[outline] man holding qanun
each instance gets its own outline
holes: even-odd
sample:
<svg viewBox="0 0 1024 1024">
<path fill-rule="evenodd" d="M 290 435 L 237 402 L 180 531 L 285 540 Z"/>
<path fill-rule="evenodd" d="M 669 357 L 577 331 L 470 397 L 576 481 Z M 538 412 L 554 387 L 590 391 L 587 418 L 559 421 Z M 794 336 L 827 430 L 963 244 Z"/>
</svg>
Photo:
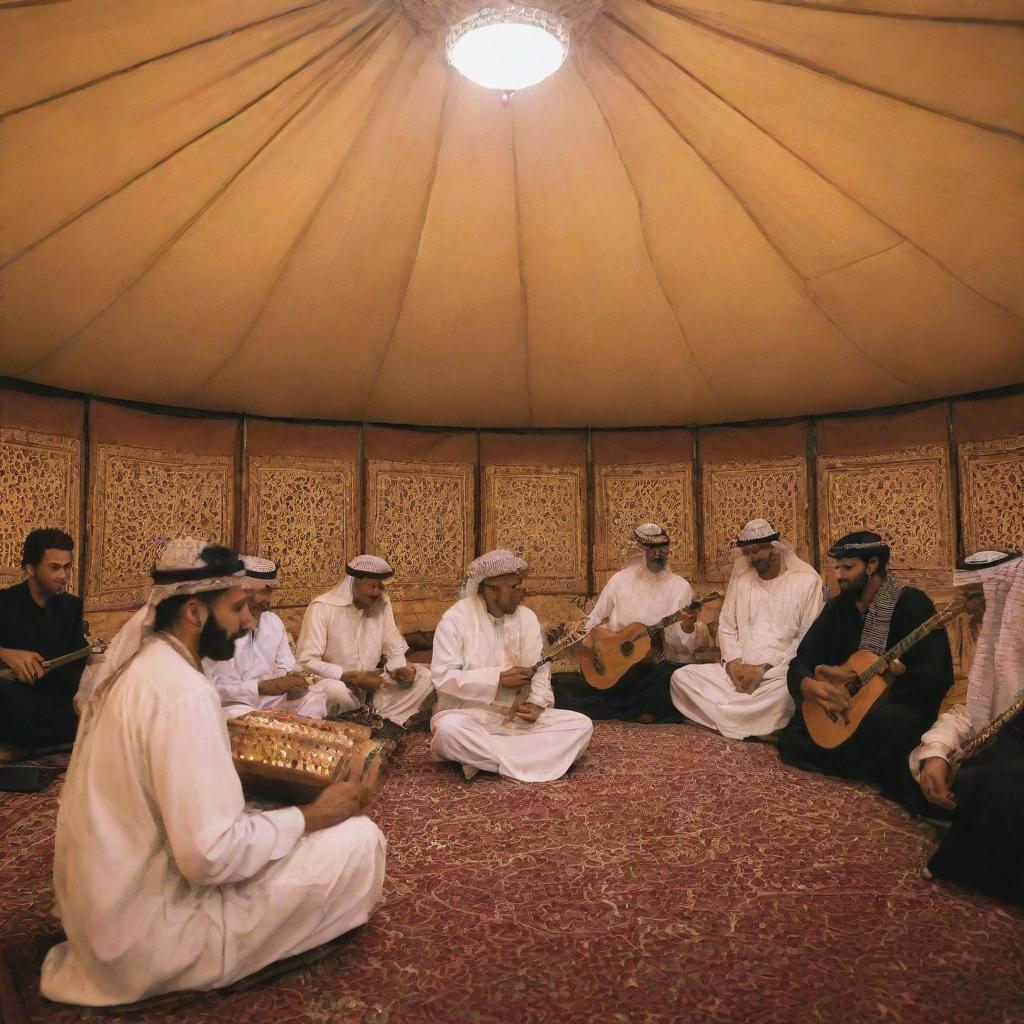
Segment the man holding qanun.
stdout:
<svg viewBox="0 0 1024 1024">
<path fill-rule="evenodd" d="M 479 557 L 468 568 L 464 597 L 445 612 L 435 632 L 431 671 L 438 698 L 431 724 L 432 736 L 431 750 L 438 759 L 460 762 L 468 779 L 480 771 L 494 772 L 523 782 L 548 782 L 561 777 L 589 746 L 593 723 L 582 714 L 554 708 L 549 664 L 533 669 L 542 652 L 542 635 L 536 615 L 522 603 L 527 563 L 511 552 L 497 549 Z M 511 711 L 518 695 L 523 699 L 515 712 Z"/>
<path fill-rule="evenodd" d="M 767 520 L 755 519 L 743 526 L 736 543 L 738 551 L 719 618 L 718 635 L 721 663 L 683 666 L 674 672 L 671 682 L 672 701 L 682 715 L 731 739 L 768 735 L 785 726 L 795 709 L 787 684 L 788 667 L 799 643 L 823 607 L 821 579 L 817 572 L 780 540 L 780 535 Z"/>
<path fill-rule="evenodd" d="M 949 641 L 944 629 L 938 628 L 912 646 L 892 669 L 894 678 L 883 703 L 872 708 L 849 739 L 833 749 L 820 748 L 810 737 L 800 710 L 803 702 L 814 701 L 826 712 L 841 716 L 851 700 L 847 686 L 858 674 L 841 666 L 858 649 L 881 655 L 936 613 L 932 601 L 919 589 L 902 585 L 888 570 L 890 547 L 877 533 L 859 530 L 843 537 L 829 549 L 840 594 L 828 601 L 800 643 L 788 671 L 788 682 L 797 710 L 779 737 L 779 753 L 785 762 L 804 769 L 876 783 L 890 798 L 901 799 L 908 755 L 937 713 L 940 703 L 954 681 Z"/>
<path fill-rule="evenodd" d="M 51 1000 L 94 1006 L 125 1003 L 166 992 L 189 989 L 206 990 L 230 984 L 276 960 L 301 953 L 365 922 L 381 896 L 386 844 L 378 827 L 360 813 L 368 797 L 365 787 L 347 782 L 330 785 L 309 805 L 251 812 L 246 808 L 217 691 L 201 671 L 201 658 L 229 659 L 235 640 L 250 625 L 244 565 L 232 551 L 198 541 L 173 541 L 153 572 L 154 586 L 145 607 L 118 632 L 89 691 L 60 803 L 56 832 L 54 883 L 58 915 L 68 939 L 49 951 L 42 968 L 41 993 Z"/>
</svg>

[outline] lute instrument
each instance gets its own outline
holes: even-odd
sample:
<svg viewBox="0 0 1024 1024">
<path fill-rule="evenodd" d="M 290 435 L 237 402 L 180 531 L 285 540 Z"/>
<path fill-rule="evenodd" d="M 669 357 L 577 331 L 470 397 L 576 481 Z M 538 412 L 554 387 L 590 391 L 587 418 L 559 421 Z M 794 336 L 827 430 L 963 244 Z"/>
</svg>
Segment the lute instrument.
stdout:
<svg viewBox="0 0 1024 1024">
<path fill-rule="evenodd" d="M 948 760 L 951 781 L 963 765 L 990 745 L 1004 728 L 1011 725 L 1024 711 L 1024 690 L 1021 690 L 1010 706 L 994 719 L 984 728 L 962 744 L 952 753 Z"/>
<path fill-rule="evenodd" d="M 109 641 L 101 639 L 90 640 L 86 646 L 69 653 L 43 662 L 41 667 L 44 675 L 69 663 L 88 657 L 93 654 L 103 654 L 109 645 Z M 0 679 L 16 679 L 17 675 L 12 668 L 0 669 Z M 32 680 L 24 685 L 34 685 L 40 680 Z"/>
<path fill-rule="evenodd" d="M 946 608 L 927 619 L 896 644 L 880 655 L 870 651 L 855 651 L 839 669 L 855 672 L 855 678 L 844 684 L 851 700 L 843 713 L 826 711 L 814 700 L 804 700 L 801 705 L 801 712 L 810 737 L 822 749 L 835 749 L 852 737 L 870 711 L 885 699 L 893 680 L 887 670 L 890 663 L 897 660 L 926 636 L 966 611 L 966 598 L 957 596 Z M 815 678 L 828 682 L 836 682 L 823 673 L 820 665 L 815 671 Z"/>
<path fill-rule="evenodd" d="M 601 625 L 596 626 L 589 632 L 593 645 L 582 647 L 578 653 L 579 665 L 588 684 L 597 689 L 608 689 L 620 680 L 627 670 L 647 657 L 650 651 L 654 637 L 689 613 L 698 610 L 705 604 L 721 598 L 721 593 L 713 592 L 649 626 L 635 621 L 616 631 L 612 631 Z"/>
<path fill-rule="evenodd" d="M 542 651 L 542 656 L 531 668 L 531 674 L 535 672 L 581 642 L 586 636 L 588 631 L 585 620 L 570 629 Z M 531 687 L 531 681 L 521 686 L 516 688 L 512 702 L 503 720 L 506 723 L 512 721 L 529 694 Z"/>
</svg>

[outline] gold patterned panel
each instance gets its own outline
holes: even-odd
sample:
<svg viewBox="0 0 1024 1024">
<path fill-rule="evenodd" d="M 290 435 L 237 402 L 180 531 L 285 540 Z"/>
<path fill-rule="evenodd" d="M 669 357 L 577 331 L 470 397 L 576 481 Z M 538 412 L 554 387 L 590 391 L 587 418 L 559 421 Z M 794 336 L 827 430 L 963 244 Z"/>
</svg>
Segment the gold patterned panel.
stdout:
<svg viewBox="0 0 1024 1024">
<path fill-rule="evenodd" d="M 272 602 L 278 607 L 308 604 L 312 597 L 334 585 L 343 573 L 346 560 L 359 552 L 359 508 L 357 502 L 357 471 L 355 462 L 302 456 L 251 456 L 246 459 L 246 497 L 245 552 L 277 561 L 280 571 Z"/>
<path fill-rule="evenodd" d="M 723 461 L 706 463 L 703 467 L 704 545 L 704 565 L 707 578 L 720 581 L 728 578 L 736 551 L 735 542 L 738 532 L 749 521 L 757 518 L 769 520 L 801 558 L 808 558 L 808 504 L 806 459 L 799 457 L 757 462 Z"/>
<path fill-rule="evenodd" d="M 944 444 L 909 448 L 876 455 L 818 457 L 818 508 L 820 549 L 824 571 L 829 565 L 826 553 L 831 542 L 850 531 L 867 529 L 877 531 L 890 542 L 892 565 L 902 581 L 925 589 L 950 585 L 954 554 L 948 449 Z"/>
<path fill-rule="evenodd" d="M 150 588 L 150 571 L 166 541 L 176 537 L 194 537 L 231 545 L 234 516 L 234 461 L 231 455 L 211 455 L 111 444 L 97 444 L 93 452 L 94 473 L 90 495 L 89 520 L 90 539 L 87 590 L 89 607 L 99 609 L 143 604 Z"/>
<path fill-rule="evenodd" d="M 394 599 L 447 598 L 455 596 L 464 574 L 465 565 L 473 558 L 475 529 L 474 465 L 461 463 L 369 461 L 367 492 L 367 551 L 386 557 L 396 572 L 388 587 Z"/>
<path fill-rule="evenodd" d="M 24 538 L 33 529 L 46 526 L 59 527 L 78 541 L 79 527 L 81 475 L 81 444 L 77 438 L 4 427 L 0 432 L 0 587 L 21 581 L 20 563 Z M 70 590 L 78 592 L 74 582 Z"/>
<path fill-rule="evenodd" d="M 1004 439 L 959 444 L 960 490 L 960 504 L 965 553 L 1011 545 L 1024 546 L 1024 434 Z"/>
<path fill-rule="evenodd" d="M 611 575 L 619 570 L 635 549 L 631 542 L 634 528 L 642 523 L 655 522 L 663 525 L 673 539 L 673 570 L 688 578 L 696 571 L 696 549 L 692 462 L 663 464 L 596 465 L 596 494 L 594 563 L 597 589 L 601 589 Z"/>
<path fill-rule="evenodd" d="M 483 547 L 487 550 L 505 548 L 520 554 L 529 564 L 529 589 L 536 593 L 587 593 L 585 473 L 583 466 L 489 465 L 484 468 L 484 504 Z"/>
</svg>

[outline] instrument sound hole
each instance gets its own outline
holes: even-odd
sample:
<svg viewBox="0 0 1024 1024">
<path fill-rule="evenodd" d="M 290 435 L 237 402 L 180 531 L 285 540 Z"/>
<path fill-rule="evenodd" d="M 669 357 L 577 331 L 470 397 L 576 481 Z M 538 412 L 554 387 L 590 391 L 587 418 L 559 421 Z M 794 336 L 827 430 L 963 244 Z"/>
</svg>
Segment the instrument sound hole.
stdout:
<svg viewBox="0 0 1024 1024">
<path fill-rule="evenodd" d="M 620 648 L 621 654 L 625 657 L 631 656 L 634 650 L 634 643 L 631 641 L 625 641 Z"/>
</svg>

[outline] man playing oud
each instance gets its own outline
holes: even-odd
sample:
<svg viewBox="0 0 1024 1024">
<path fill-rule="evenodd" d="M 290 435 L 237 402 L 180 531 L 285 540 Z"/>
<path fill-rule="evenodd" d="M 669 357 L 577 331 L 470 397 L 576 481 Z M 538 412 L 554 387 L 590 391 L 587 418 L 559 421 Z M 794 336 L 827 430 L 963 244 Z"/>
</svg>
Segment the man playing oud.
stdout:
<svg viewBox="0 0 1024 1024">
<path fill-rule="evenodd" d="M 888 571 L 890 548 L 877 532 L 857 531 L 844 536 L 829 549 L 840 594 L 829 601 L 801 641 L 788 672 L 788 686 L 798 709 L 779 737 L 779 753 L 785 762 L 804 769 L 876 783 L 890 798 L 899 799 L 908 756 L 935 717 L 942 699 L 953 683 L 953 664 L 946 630 L 936 629 L 906 651 L 902 661 L 891 666 L 894 679 L 884 703 L 872 709 L 849 738 L 832 750 L 817 745 L 806 728 L 801 705 L 812 701 L 833 716 L 842 716 L 851 702 L 847 686 L 858 674 L 842 665 L 856 650 L 883 654 L 936 613 L 933 603 L 921 590 L 902 586 Z"/>
<path fill-rule="evenodd" d="M 743 527 L 736 542 L 738 552 L 720 615 L 718 635 L 722 663 L 684 666 L 675 671 L 670 685 L 673 704 L 685 717 L 734 739 L 768 735 L 783 727 L 793 715 L 794 705 L 787 686 L 787 669 L 799 643 L 823 607 L 821 580 L 817 572 L 781 541 L 779 532 L 764 519 L 754 519 Z"/>
</svg>

